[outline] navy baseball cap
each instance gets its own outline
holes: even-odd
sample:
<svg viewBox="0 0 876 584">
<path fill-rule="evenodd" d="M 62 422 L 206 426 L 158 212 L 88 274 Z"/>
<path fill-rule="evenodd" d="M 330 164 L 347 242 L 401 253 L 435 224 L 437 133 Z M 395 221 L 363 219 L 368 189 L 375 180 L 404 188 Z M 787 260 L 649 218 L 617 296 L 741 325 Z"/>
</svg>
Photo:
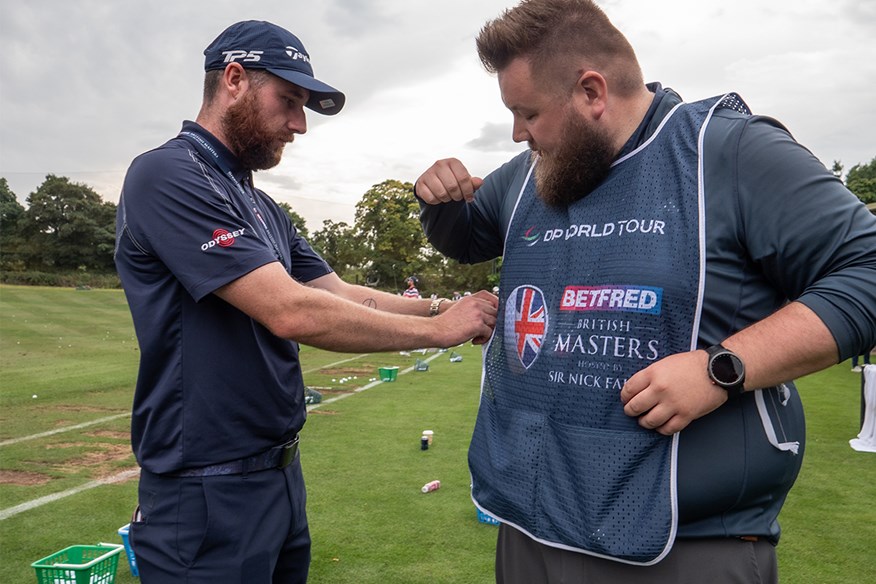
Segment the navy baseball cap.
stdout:
<svg viewBox="0 0 876 584">
<path fill-rule="evenodd" d="M 310 95 L 307 107 L 321 114 L 334 115 L 341 110 L 345 102 L 344 94 L 325 83 L 315 79 L 309 56 L 300 40 L 290 32 L 274 24 L 264 21 L 243 21 L 232 25 L 224 31 L 204 50 L 205 60 L 205 71 L 224 69 L 229 63 L 236 62 L 248 69 L 261 69 L 308 90 Z"/>
</svg>

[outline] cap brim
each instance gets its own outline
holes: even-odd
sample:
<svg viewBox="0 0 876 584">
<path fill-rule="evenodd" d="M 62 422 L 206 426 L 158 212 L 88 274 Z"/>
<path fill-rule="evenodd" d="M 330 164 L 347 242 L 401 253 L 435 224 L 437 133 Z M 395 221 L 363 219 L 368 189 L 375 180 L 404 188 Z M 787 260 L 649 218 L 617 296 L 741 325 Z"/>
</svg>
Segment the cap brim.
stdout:
<svg viewBox="0 0 876 584">
<path fill-rule="evenodd" d="M 318 113 L 326 115 L 334 115 L 341 111 L 345 102 L 345 95 L 336 89 L 302 72 L 286 69 L 266 68 L 268 72 L 294 84 L 307 89 L 310 93 L 310 98 L 305 106 Z"/>
</svg>

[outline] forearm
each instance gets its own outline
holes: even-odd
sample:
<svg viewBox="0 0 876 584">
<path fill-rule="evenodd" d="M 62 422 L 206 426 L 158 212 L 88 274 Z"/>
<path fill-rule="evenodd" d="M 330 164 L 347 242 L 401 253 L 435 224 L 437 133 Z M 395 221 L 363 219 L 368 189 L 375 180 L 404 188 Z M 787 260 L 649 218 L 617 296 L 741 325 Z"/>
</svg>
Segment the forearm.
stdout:
<svg viewBox="0 0 876 584">
<path fill-rule="evenodd" d="M 483 260 L 472 257 L 470 238 L 472 224 L 469 203 L 461 202 L 453 202 L 436 205 L 428 205 L 420 201 L 420 222 L 427 239 L 442 254 L 461 263 L 473 263 Z"/>
<path fill-rule="evenodd" d="M 306 289 L 307 293 L 297 298 L 293 306 L 288 306 L 284 313 L 295 316 L 277 329 L 279 335 L 316 347 L 343 352 L 366 351 L 389 351 L 434 346 L 441 333 L 438 320 L 427 318 L 430 301 L 400 298 L 384 293 L 348 298 L 318 289 Z M 406 302 L 411 309 L 407 312 L 392 310 L 396 302 Z M 382 311 L 378 318 L 374 313 L 375 309 Z"/>
<path fill-rule="evenodd" d="M 307 283 L 308 286 L 325 290 L 352 302 L 370 308 L 391 313 L 418 316 L 430 316 L 431 299 L 420 299 L 404 297 L 363 286 L 346 283 L 334 274 L 327 275 Z M 443 313 L 453 304 L 449 301 L 442 301 L 438 310 Z"/>
<path fill-rule="evenodd" d="M 837 347 L 830 332 L 817 315 L 804 305 L 794 301 L 772 315 L 728 337 L 722 344 L 739 355 L 746 368 L 745 391 L 770 387 L 819 370 L 837 362 Z M 705 351 L 699 350 L 673 354 L 657 361 L 629 378 L 622 389 L 620 397 L 627 415 L 637 417 L 641 426 L 668 435 L 680 431 L 692 421 L 713 411 L 728 400 L 727 392 L 713 384 L 707 374 L 707 356 Z"/>
<path fill-rule="evenodd" d="M 266 327 L 277 336 L 325 349 L 345 352 L 362 351 L 385 351 L 434 346 L 452 346 L 473 338 L 489 337 L 495 320 L 495 309 L 490 307 L 491 302 L 479 298 L 455 308 L 452 315 L 442 310 L 443 315 L 433 318 L 376 311 L 365 304 L 348 299 L 327 289 L 302 285 L 294 281 L 277 262 L 261 267 L 216 291 L 215 294 Z"/>
<path fill-rule="evenodd" d="M 792 302 L 768 317 L 728 337 L 722 344 L 739 355 L 745 364 L 746 372 L 745 390 L 749 390 L 773 386 L 820 370 L 839 362 L 836 342 L 827 327 L 813 311 L 801 303 Z"/>
<path fill-rule="evenodd" d="M 372 300 L 377 304 L 373 307 L 379 310 L 400 314 L 419 316 L 431 316 L 430 311 L 432 303 L 431 298 L 419 299 L 413 299 L 378 291 L 370 291 L 378 294 L 365 295 L 368 300 Z M 453 305 L 453 301 L 446 299 L 442 299 L 438 305 L 438 314 L 445 312 L 449 307 Z"/>
</svg>

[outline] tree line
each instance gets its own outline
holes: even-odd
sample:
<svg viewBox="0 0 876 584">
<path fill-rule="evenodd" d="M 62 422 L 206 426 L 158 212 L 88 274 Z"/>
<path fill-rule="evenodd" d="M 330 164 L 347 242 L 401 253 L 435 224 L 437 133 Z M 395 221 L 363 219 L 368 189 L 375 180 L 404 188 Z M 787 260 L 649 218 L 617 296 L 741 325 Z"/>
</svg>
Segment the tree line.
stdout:
<svg viewBox="0 0 876 584">
<path fill-rule="evenodd" d="M 426 241 L 418 220 L 419 208 L 410 183 L 387 179 L 368 190 L 356 206 L 354 224 L 324 220 L 322 228 L 311 233 L 302 217 L 287 203 L 279 203 L 298 230 L 344 280 L 394 292 L 404 290 L 406 277 L 416 276 L 421 293 L 443 295 L 491 287 L 498 283 L 498 261 L 474 265 L 461 265 L 440 255 Z M 118 285 L 113 258 L 117 204 L 103 200 L 89 185 L 70 181 L 67 177 L 49 174 L 41 185 L 26 198 L 26 206 L 20 204 L 5 178 L 0 177 L 0 282 L 54 285 Z"/>
<path fill-rule="evenodd" d="M 868 164 L 856 164 L 850 169 L 845 178 L 845 183 L 847 188 L 866 204 L 876 204 L 876 156 Z M 842 178 L 844 168 L 840 161 L 834 161 L 832 171 L 836 177 Z"/>
<path fill-rule="evenodd" d="M 354 224 L 324 220 L 321 228 L 311 233 L 302 217 L 287 203 L 280 203 L 294 224 L 309 242 L 346 281 L 367 285 L 394 292 L 404 290 L 406 277 L 415 276 L 421 293 L 443 295 L 491 287 L 498 284 L 498 272 L 501 260 L 473 265 L 463 265 L 444 257 L 428 244 L 418 221 L 419 207 L 410 182 L 387 180 L 371 187 L 356 205 Z M 49 174 L 41 185 L 26 198 L 27 207 L 20 204 L 4 178 L 0 177 L 0 282 L 68 285 L 71 280 L 109 282 L 118 287 L 118 279 L 95 279 L 95 275 L 115 277 L 113 257 L 115 232 L 116 204 L 104 201 L 90 186 L 69 181 L 66 177 Z M 854 165 L 845 176 L 845 185 L 865 203 L 876 203 L 876 160 L 875 156 L 869 163 Z M 835 160 L 831 171 L 842 180 L 843 165 Z"/>
</svg>

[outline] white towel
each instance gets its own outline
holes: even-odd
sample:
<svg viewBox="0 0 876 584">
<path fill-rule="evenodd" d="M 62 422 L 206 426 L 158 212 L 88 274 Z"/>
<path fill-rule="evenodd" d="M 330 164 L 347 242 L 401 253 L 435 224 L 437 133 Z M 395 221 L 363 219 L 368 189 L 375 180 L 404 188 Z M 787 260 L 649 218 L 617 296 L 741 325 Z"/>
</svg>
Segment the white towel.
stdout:
<svg viewBox="0 0 876 584">
<path fill-rule="evenodd" d="M 864 422 L 861 430 L 856 439 L 850 440 L 850 444 L 853 449 L 864 452 L 872 452 L 876 453 L 876 365 L 872 365 L 863 366 L 864 388 L 864 403 L 865 407 L 864 416 Z"/>
</svg>

